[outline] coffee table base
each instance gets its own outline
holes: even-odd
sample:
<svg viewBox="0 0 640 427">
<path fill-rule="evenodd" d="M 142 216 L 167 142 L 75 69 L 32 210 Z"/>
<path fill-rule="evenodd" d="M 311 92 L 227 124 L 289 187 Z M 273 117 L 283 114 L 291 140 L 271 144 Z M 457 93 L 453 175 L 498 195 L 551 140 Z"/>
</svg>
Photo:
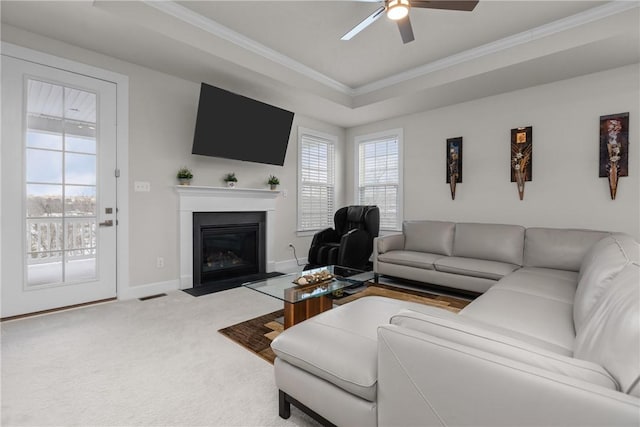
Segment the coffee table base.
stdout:
<svg viewBox="0 0 640 427">
<path fill-rule="evenodd" d="M 308 299 L 294 303 L 284 302 L 284 328 L 286 329 L 309 318 L 332 308 L 333 304 L 333 300 L 325 295 Z"/>
</svg>

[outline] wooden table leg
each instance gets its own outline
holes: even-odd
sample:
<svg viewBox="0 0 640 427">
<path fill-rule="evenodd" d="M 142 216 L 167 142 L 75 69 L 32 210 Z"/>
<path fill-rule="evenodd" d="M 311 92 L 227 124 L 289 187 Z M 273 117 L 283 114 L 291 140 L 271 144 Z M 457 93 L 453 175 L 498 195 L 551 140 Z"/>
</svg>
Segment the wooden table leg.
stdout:
<svg viewBox="0 0 640 427">
<path fill-rule="evenodd" d="M 311 298 L 295 303 L 284 302 L 284 328 L 286 329 L 309 318 L 332 308 L 333 304 L 333 300 L 325 295 L 314 298 Z"/>
</svg>

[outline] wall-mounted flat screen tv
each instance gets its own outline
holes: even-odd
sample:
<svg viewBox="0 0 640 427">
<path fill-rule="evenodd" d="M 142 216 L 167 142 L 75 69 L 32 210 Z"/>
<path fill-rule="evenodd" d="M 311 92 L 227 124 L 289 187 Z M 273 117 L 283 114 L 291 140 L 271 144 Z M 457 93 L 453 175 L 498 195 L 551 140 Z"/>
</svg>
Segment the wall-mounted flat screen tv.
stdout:
<svg viewBox="0 0 640 427">
<path fill-rule="evenodd" d="M 201 87 L 192 153 L 201 155 L 278 165 L 284 164 L 294 113 L 203 83 Z"/>
</svg>

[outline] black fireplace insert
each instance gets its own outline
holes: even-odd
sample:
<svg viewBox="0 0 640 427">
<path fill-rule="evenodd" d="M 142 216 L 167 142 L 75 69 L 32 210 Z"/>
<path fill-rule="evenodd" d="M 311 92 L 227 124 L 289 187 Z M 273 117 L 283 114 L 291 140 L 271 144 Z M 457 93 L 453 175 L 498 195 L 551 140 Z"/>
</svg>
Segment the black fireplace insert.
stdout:
<svg viewBox="0 0 640 427">
<path fill-rule="evenodd" d="M 209 285 L 218 281 L 265 272 L 266 221 L 264 212 L 193 212 L 193 287 Z"/>
</svg>

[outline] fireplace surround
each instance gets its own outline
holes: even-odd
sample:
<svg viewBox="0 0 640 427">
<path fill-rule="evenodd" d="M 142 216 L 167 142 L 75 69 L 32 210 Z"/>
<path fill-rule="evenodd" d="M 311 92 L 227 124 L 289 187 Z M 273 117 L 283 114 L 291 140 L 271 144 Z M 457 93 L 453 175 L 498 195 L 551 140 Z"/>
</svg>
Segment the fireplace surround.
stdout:
<svg viewBox="0 0 640 427">
<path fill-rule="evenodd" d="M 194 287 L 221 280 L 265 272 L 265 212 L 193 212 L 193 283 Z"/>
<path fill-rule="evenodd" d="M 186 289 L 194 287 L 193 260 L 193 221 L 194 213 L 221 213 L 260 212 L 264 217 L 264 272 L 275 272 L 274 249 L 275 245 L 274 238 L 275 234 L 276 200 L 280 192 L 266 189 L 229 188 L 223 187 L 188 186 L 175 186 L 178 195 L 179 229 L 180 289 Z"/>
</svg>

